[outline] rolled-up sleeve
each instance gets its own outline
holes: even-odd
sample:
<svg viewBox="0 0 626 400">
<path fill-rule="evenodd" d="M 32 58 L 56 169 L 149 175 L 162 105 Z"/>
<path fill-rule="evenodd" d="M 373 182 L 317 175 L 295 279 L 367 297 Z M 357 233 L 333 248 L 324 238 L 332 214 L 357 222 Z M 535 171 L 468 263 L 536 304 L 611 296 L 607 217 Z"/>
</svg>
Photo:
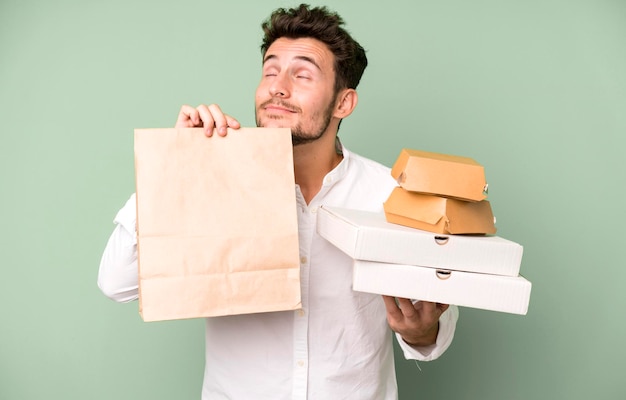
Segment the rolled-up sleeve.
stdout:
<svg viewBox="0 0 626 400">
<path fill-rule="evenodd" d="M 114 220 L 115 228 L 108 240 L 101 259 L 98 275 L 98 286 L 104 295 L 117 302 L 128 302 L 138 299 L 138 276 L 137 253 L 136 224 L 136 206 L 135 193 L 128 200 L 124 206 L 117 214 Z"/>
</svg>

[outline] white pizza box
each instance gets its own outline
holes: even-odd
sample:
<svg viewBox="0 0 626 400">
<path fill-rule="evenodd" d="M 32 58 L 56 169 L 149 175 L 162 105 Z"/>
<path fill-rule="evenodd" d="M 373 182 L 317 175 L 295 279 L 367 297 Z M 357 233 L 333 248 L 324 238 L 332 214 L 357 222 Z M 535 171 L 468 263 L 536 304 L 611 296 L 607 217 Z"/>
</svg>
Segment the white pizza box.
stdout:
<svg viewBox="0 0 626 400">
<path fill-rule="evenodd" d="M 351 257 L 355 259 L 388 263 L 404 264 L 446 269 L 517 277 L 519 274 L 523 250 L 522 245 L 498 236 L 486 235 L 447 235 L 420 230 L 387 222 L 383 212 L 373 212 L 324 206 L 318 210 L 317 230 L 320 235 Z"/>
<path fill-rule="evenodd" d="M 526 315 L 529 303 L 532 283 L 521 276 L 510 276 L 494 275 L 438 269 L 409 265 L 383 263 L 360 260 L 355 260 L 353 274 L 353 290 L 359 291 L 420 300 L 515 314 Z"/>
</svg>

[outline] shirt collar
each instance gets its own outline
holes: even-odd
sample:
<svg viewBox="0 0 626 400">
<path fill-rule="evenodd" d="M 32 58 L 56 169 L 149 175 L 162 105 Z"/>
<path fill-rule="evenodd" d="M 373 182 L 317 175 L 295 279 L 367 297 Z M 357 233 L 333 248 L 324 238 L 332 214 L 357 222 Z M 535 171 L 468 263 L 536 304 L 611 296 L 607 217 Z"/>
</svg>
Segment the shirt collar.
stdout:
<svg viewBox="0 0 626 400">
<path fill-rule="evenodd" d="M 343 158 L 340 162 L 334 169 L 327 173 L 323 180 L 322 187 L 327 187 L 342 179 L 346 176 L 351 156 L 350 152 L 341 144 L 341 149 L 343 154 Z"/>
</svg>

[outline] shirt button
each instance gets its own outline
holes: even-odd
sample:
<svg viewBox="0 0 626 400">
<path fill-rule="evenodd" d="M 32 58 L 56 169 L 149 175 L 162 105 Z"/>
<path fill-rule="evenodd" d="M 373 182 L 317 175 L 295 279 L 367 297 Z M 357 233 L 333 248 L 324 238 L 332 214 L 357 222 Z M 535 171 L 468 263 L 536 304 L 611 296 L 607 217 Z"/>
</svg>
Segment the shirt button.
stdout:
<svg viewBox="0 0 626 400">
<path fill-rule="evenodd" d="M 300 259 L 301 264 L 306 264 L 307 262 L 307 257 L 303 256 Z"/>
<path fill-rule="evenodd" d="M 305 311 L 301 309 L 299 310 L 298 311 L 298 316 L 303 317 L 305 315 Z"/>
<path fill-rule="evenodd" d="M 318 207 L 313 207 L 311 210 L 312 213 L 316 213 L 318 211 Z"/>
<path fill-rule="evenodd" d="M 299 367 L 303 367 L 304 365 L 304 361 L 300 360 L 297 362 L 297 364 Z"/>
</svg>

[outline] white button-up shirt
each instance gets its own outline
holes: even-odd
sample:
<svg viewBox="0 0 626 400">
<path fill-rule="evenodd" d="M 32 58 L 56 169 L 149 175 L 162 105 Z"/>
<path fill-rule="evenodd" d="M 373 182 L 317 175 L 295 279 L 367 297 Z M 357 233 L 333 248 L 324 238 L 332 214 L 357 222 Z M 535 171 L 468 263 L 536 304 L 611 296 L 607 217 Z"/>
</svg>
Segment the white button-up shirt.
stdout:
<svg viewBox="0 0 626 400">
<path fill-rule="evenodd" d="M 290 399 L 295 400 L 320 399 L 396 400 L 397 394 L 393 354 L 392 333 L 387 324 L 385 307 L 381 295 L 352 291 L 352 260 L 316 233 L 317 209 L 325 205 L 381 212 L 383 203 L 396 185 L 387 167 L 349 152 L 344 148 L 344 159 L 324 178 L 321 190 L 308 205 L 296 185 L 301 271 L 302 310 L 206 318 L 206 363 L 202 399 L 269 400 Z M 114 220 L 118 225 L 110 238 L 102 258 L 98 280 L 99 286 L 106 295 L 122 303 L 137 299 L 137 278 L 134 194 Z M 459 310 L 451 305 L 441 317 L 437 344 L 424 348 L 413 348 L 397 338 L 406 358 L 427 361 L 439 357 L 452 342 Z"/>
</svg>

